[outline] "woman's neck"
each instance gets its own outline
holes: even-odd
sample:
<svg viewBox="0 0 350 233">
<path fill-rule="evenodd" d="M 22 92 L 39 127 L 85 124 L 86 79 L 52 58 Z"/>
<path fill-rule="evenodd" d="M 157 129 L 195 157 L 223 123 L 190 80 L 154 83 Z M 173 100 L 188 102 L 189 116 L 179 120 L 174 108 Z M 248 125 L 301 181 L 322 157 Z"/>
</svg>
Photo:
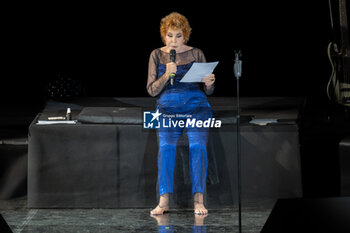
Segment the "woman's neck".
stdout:
<svg viewBox="0 0 350 233">
<path fill-rule="evenodd" d="M 181 53 L 186 52 L 192 49 L 193 49 L 193 47 L 186 45 L 181 46 L 180 48 L 176 49 L 176 51 L 177 53 Z M 165 46 L 163 47 L 161 47 L 160 50 L 167 53 L 171 53 L 170 52 L 171 49 L 169 47 Z"/>
</svg>

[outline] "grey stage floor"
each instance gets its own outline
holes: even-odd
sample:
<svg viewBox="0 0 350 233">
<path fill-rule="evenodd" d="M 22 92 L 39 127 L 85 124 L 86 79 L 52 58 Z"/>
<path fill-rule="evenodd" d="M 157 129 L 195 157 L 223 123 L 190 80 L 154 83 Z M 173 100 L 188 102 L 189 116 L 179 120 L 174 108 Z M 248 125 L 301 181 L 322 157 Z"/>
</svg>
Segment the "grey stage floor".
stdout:
<svg viewBox="0 0 350 233">
<path fill-rule="evenodd" d="M 173 210 L 163 216 L 155 218 L 149 215 L 150 209 L 27 209 L 27 201 L 25 197 L 11 200 L 0 200 L 0 212 L 14 233 L 24 233 L 33 232 L 37 233 L 48 232 L 80 233 L 87 232 L 104 232 L 108 233 L 117 232 L 185 232 L 238 232 L 238 208 L 209 209 L 209 215 L 205 217 L 195 216 L 191 209 L 179 209 Z M 244 207 L 242 204 L 242 232 L 260 232 L 268 217 L 274 205 L 275 201 L 269 201 L 256 206 Z M 158 224 L 167 225 L 160 230 Z"/>
</svg>

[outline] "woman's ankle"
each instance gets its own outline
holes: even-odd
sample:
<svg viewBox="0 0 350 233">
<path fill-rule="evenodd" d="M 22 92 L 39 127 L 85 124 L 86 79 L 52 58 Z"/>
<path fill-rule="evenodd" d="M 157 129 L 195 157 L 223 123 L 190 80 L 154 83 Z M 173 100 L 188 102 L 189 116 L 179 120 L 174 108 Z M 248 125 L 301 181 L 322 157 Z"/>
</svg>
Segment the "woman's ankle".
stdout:
<svg viewBox="0 0 350 233">
<path fill-rule="evenodd" d="M 159 207 L 161 208 L 165 208 L 169 206 L 169 193 L 168 193 L 161 195 L 159 201 Z"/>
<path fill-rule="evenodd" d="M 204 202 L 204 200 L 203 193 L 197 192 L 194 194 L 194 203 L 197 204 L 203 204 Z"/>
</svg>

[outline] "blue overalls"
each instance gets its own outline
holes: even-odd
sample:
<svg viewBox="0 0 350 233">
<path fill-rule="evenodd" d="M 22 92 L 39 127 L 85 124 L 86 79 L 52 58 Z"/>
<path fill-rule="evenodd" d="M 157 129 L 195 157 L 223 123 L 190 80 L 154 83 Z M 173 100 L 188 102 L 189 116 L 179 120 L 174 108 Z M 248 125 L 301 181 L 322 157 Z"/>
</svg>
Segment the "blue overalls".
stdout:
<svg viewBox="0 0 350 233">
<path fill-rule="evenodd" d="M 159 146 L 158 163 L 158 175 L 159 195 L 173 192 L 174 173 L 176 156 L 176 148 L 177 142 L 182 133 L 182 130 L 186 130 L 189 144 L 189 164 L 192 188 L 192 194 L 199 192 L 204 193 L 207 175 L 207 148 L 208 128 L 198 127 L 177 127 L 165 127 L 158 129 Z M 202 90 L 199 83 L 183 83 L 179 82 L 190 68 L 193 63 L 177 66 L 177 71 L 173 85 L 167 84 L 160 96 L 157 102 L 157 107 L 163 115 L 171 115 L 171 120 L 174 122 L 182 120 L 186 122 L 187 118 L 205 121 L 212 117 L 212 111 L 205 94 Z M 162 64 L 158 64 L 158 77 L 162 76 L 166 70 L 166 66 Z M 165 117 L 161 116 L 161 120 Z"/>
</svg>

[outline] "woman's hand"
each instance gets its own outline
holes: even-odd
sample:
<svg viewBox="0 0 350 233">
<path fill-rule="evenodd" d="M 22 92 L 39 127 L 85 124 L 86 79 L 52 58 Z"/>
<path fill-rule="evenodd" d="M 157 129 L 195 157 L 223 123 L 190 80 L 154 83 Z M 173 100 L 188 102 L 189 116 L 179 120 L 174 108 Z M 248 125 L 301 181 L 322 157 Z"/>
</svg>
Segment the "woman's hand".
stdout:
<svg viewBox="0 0 350 233">
<path fill-rule="evenodd" d="M 169 62 L 171 63 L 167 63 L 166 66 L 166 72 L 168 79 L 170 76 L 170 74 L 175 74 L 177 71 L 177 64 L 174 62 Z"/>
<path fill-rule="evenodd" d="M 215 76 L 214 74 L 210 74 L 209 76 L 203 78 L 202 81 L 203 82 L 204 82 L 207 87 L 208 87 L 214 84 L 215 80 Z"/>
</svg>

